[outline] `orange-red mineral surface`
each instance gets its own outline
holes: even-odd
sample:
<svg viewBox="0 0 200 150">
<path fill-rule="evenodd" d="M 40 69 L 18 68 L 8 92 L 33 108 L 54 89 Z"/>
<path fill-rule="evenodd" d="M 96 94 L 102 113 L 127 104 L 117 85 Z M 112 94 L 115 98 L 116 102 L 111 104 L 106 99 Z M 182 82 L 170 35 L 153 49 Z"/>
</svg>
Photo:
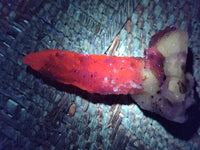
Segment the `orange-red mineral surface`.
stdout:
<svg viewBox="0 0 200 150">
<path fill-rule="evenodd" d="M 168 27 L 153 36 L 149 44 L 150 48 L 144 51 L 144 58 L 138 57 L 121 57 L 101 55 L 90 55 L 82 54 L 71 51 L 65 51 L 56 49 L 52 49 L 33 53 L 26 55 L 23 59 L 23 63 L 27 64 L 33 69 L 59 82 L 66 84 L 70 84 L 92 93 L 96 93 L 105 95 L 108 94 L 131 94 L 131 96 L 140 107 L 141 108 L 158 114 L 171 121 L 182 123 L 187 120 L 187 110 L 194 102 L 194 95 L 193 89 L 194 83 L 192 75 L 185 70 L 187 53 L 188 32 L 172 27 Z"/>
<path fill-rule="evenodd" d="M 71 51 L 64 51 L 56 49 L 47 50 L 33 53 L 27 55 L 23 58 L 23 62 L 28 65 L 33 69 L 64 84 L 71 84 L 78 87 L 91 93 L 108 94 L 130 94 L 141 93 L 143 89 L 142 84 L 144 80 L 143 72 L 144 66 L 144 62 L 142 58 L 136 57 L 120 57 L 101 55 L 87 55 L 78 53 Z"/>
</svg>

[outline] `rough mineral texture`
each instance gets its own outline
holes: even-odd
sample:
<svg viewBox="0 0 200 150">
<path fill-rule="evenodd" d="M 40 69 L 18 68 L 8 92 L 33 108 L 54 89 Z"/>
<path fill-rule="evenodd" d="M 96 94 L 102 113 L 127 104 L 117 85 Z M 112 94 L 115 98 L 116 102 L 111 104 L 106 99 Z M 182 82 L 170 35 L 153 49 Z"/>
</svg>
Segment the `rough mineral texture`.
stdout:
<svg viewBox="0 0 200 150">
<path fill-rule="evenodd" d="M 160 84 L 152 83 L 152 81 L 146 81 L 151 83 L 150 87 L 146 88 L 146 92 L 142 95 L 132 95 L 132 96 L 141 108 L 154 112 L 172 121 L 182 123 L 187 120 L 187 115 L 186 110 L 195 102 L 194 97 L 194 79 L 190 73 L 186 73 L 185 69 L 188 50 L 187 46 L 188 40 L 188 36 L 187 32 L 179 29 L 168 30 L 170 29 L 166 27 L 166 29 L 157 34 L 152 38 L 151 45 L 156 47 L 161 53 L 164 57 L 163 67 L 164 69 L 165 78 L 162 82 L 160 88 L 159 85 Z M 153 94 L 149 92 L 151 88 L 155 90 Z M 154 86 L 157 85 L 157 87 Z"/>
<path fill-rule="evenodd" d="M 101 96 L 93 94 L 88 96 L 85 92 L 76 94 L 64 91 L 62 87 L 56 87 L 43 81 L 38 75 L 32 72 L 23 63 L 21 58 L 30 53 L 47 49 L 60 49 L 73 51 L 86 54 L 106 54 L 116 36 L 120 37 L 117 41 L 118 48 L 114 49 L 114 56 L 128 56 L 128 51 L 130 51 L 130 56 L 143 57 L 144 50 L 149 48 L 148 44 L 152 36 L 160 30 L 163 30 L 166 26 L 173 25 L 188 32 L 188 46 L 194 55 L 190 55 L 191 61 L 195 63 L 188 68 L 193 69 L 193 75 L 196 82 L 197 102 L 200 91 L 200 44 L 197 39 L 200 39 L 199 10 L 200 9 L 199 0 L 183 0 L 179 1 L 171 0 L 117 0 L 37 0 L 1 0 L 0 3 L 0 149 L 13 150 L 50 150 L 64 149 L 68 150 L 77 149 L 82 149 L 97 150 L 95 149 L 116 150 L 173 150 L 177 149 L 184 150 L 199 150 L 200 145 L 199 110 L 199 104 L 197 103 L 190 115 L 190 119 L 185 123 L 180 125 L 149 114 L 139 108 L 130 97 L 118 96 Z M 73 117 L 69 117 L 69 109 L 72 103 L 76 103 L 76 110 Z M 127 20 L 132 20 L 132 25 L 130 24 L 126 27 Z M 171 56 L 170 62 L 175 65 L 174 59 Z"/>
</svg>

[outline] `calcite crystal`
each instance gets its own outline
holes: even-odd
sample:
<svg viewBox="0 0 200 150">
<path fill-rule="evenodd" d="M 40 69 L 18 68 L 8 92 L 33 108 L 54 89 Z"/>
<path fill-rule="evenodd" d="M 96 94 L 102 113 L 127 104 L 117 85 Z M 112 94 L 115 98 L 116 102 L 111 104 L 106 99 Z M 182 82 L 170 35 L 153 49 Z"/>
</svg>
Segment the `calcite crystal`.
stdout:
<svg viewBox="0 0 200 150">
<path fill-rule="evenodd" d="M 158 114 L 169 120 L 181 123 L 185 122 L 187 119 L 185 112 L 191 105 L 194 102 L 192 90 L 193 86 L 193 78 L 189 73 L 185 73 L 185 69 L 187 54 L 187 48 L 188 36 L 187 32 L 179 29 L 169 27 L 153 36 L 150 44 L 150 48 L 144 51 L 144 58 L 140 57 L 121 57 L 101 55 L 90 55 L 82 54 L 71 51 L 65 51 L 56 49 L 52 49 L 33 53 L 27 55 L 23 58 L 23 62 L 35 70 L 61 83 L 67 84 L 71 84 L 90 93 L 96 93 L 105 95 L 108 94 L 125 94 L 123 95 L 131 94 L 133 98 L 141 108 Z M 112 49 L 116 49 L 116 44 L 110 48 Z M 117 36 L 117 46 L 120 39 Z"/>
<path fill-rule="evenodd" d="M 91 93 L 108 94 L 130 94 L 141 93 L 143 89 L 141 86 L 144 80 L 142 73 L 144 66 L 144 62 L 142 58 L 138 57 L 120 57 L 101 55 L 87 55 L 78 53 L 71 51 L 64 51 L 55 49 L 53 50 L 47 50 L 33 53 L 29 54 L 23 58 L 23 63 L 27 64 L 37 71 L 61 83 L 67 84 L 71 84 L 83 90 L 85 90 Z"/>
<path fill-rule="evenodd" d="M 151 71 L 147 72 L 148 76 L 148 80 L 144 81 L 144 93 L 139 95 L 139 94 L 132 95 L 132 97 L 137 103 L 141 108 L 158 114 L 163 117 L 167 119 L 175 122 L 182 123 L 187 120 L 187 116 L 186 111 L 194 102 L 194 95 L 193 91 L 194 81 L 192 76 L 190 73 L 186 73 L 185 69 L 188 50 L 187 44 L 188 42 L 188 33 L 183 30 L 167 27 L 166 29 L 160 32 L 154 36 L 150 42 L 150 46 L 155 46 L 158 50 L 164 57 L 163 66 L 165 77 L 163 81 L 162 81 L 160 86 L 158 81 Z"/>
</svg>

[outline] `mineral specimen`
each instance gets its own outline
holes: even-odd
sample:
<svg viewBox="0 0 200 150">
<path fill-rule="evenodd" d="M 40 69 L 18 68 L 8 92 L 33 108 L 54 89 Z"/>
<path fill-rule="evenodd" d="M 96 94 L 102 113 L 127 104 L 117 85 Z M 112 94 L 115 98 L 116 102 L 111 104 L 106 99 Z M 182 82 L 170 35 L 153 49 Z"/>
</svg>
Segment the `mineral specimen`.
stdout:
<svg viewBox="0 0 200 150">
<path fill-rule="evenodd" d="M 188 50 L 187 44 L 188 40 L 188 33 L 185 31 L 179 29 L 167 27 L 166 29 L 153 36 L 150 42 L 150 46 L 155 46 L 163 56 L 164 58 L 163 66 L 165 78 L 161 83 L 161 85 L 158 84 L 158 81 L 154 75 L 150 73 L 149 78 L 143 83 L 144 89 L 144 93 L 139 95 L 139 94 L 132 95 L 132 97 L 137 103 L 141 108 L 149 111 L 154 112 L 169 120 L 176 122 L 182 123 L 187 120 L 187 116 L 186 111 L 194 102 L 194 94 L 193 90 L 194 82 L 192 75 L 189 73 L 185 73 L 185 69 Z"/>
<path fill-rule="evenodd" d="M 154 36 L 153 36 L 150 43 L 150 48 L 144 51 L 144 58 L 138 57 L 121 57 L 101 55 L 90 55 L 82 54 L 70 51 L 65 51 L 54 49 L 37 52 L 29 54 L 23 58 L 23 62 L 35 70 L 59 82 L 66 84 L 71 84 L 91 93 L 108 94 L 131 94 L 133 98 L 141 108 L 158 114 L 169 120 L 181 123 L 185 122 L 187 120 L 186 111 L 194 101 L 192 87 L 193 89 L 193 78 L 189 73 L 185 73 L 185 69 L 187 53 L 187 49 L 188 35 L 186 31 L 180 30 L 173 27 L 168 27 Z"/>
<path fill-rule="evenodd" d="M 127 94 L 142 93 L 142 85 L 144 78 L 142 72 L 144 67 L 144 63 L 142 58 L 132 57 L 117 57 L 113 56 L 111 57 L 104 55 L 87 55 L 74 52 L 70 51 L 54 50 L 45 50 L 47 51 L 42 51 L 34 53 L 29 54 L 23 58 L 23 62 L 31 66 L 35 70 L 62 83 L 67 84 L 71 84 L 78 87 L 91 93 L 110 94 Z"/>
</svg>

